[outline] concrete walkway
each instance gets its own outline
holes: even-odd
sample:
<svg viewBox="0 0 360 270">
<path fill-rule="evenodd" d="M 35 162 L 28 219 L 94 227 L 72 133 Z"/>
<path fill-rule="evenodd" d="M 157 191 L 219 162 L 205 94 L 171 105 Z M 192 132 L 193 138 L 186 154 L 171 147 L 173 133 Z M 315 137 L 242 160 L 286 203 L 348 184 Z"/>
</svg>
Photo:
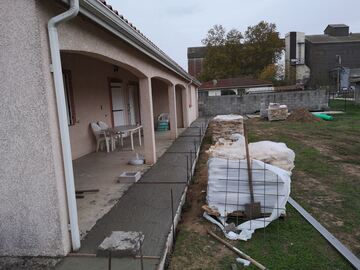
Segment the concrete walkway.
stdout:
<svg viewBox="0 0 360 270">
<path fill-rule="evenodd" d="M 96 253 L 97 248 L 102 241 L 114 231 L 142 231 L 145 235 L 143 246 L 143 255 L 153 257 L 144 260 L 145 269 L 153 269 L 162 268 L 166 254 L 172 242 L 172 223 L 171 190 L 173 194 L 173 207 L 175 224 L 178 219 L 187 188 L 187 182 L 191 178 L 207 123 L 205 119 L 198 119 L 179 136 L 152 168 L 145 173 L 137 184 L 132 185 L 111 210 L 100 220 L 96 224 L 82 241 L 78 257 L 67 257 L 55 268 L 59 270 L 107 269 L 107 259 L 90 256 Z M 114 259 L 113 264 L 113 269 L 140 269 L 140 260 L 129 258 Z"/>
</svg>

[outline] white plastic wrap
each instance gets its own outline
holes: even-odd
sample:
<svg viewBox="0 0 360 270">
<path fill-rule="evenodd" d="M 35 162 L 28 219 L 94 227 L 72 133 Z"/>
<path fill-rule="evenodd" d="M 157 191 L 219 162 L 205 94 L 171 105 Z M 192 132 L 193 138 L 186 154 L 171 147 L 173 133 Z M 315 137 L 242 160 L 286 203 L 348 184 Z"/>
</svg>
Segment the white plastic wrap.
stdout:
<svg viewBox="0 0 360 270">
<path fill-rule="evenodd" d="M 294 151 L 288 148 L 286 144 L 277 142 L 269 141 L 258 141 L 260 142 L 250 143 L 249 146 L 250 157 L 278 167 L 288 171 L 291 171 L 294 167 L 294 163 L 295 155 Z M 220 141 L 213 146 L 212 145 L 208 151 L 211 157 L 216 157 L 234 159 L 246 159 L 245 144 L 245 140 L 243 136 L 237 133 L 236 137 L 237 141 L 233 142 L 229 141 Z"/>
<path fill-rule="evenodd" d="M 228 215 L 233 212 L 245 210 L 245 204 L 250 203 L 250 195 L 246 160 L 235 160 L 220 158 L 211 158 L 208 162 L 208 178 L 207 201 L 209 207 L 219 212 L 222 218 L 222 222 L 217 221 L 222 229 Z M 242 223 L 237 228 L 242 231 L 239 235 L 233 232 L 225 233 L 226 237 L 233 240 L 239 239 L 244 240 L 250 239 L 252 234 L 256 229 L 265 227 L 272 221 L 278 218 L 281 214 L 285 213 L 285 206 L 290 194 L 291 173 L 290 172 L 257 160 L 252 160 L 252 170 L 253 186 L 255 202 L 260 202 L 262 213 L 271 215 L 269 217 L 256 219 Z"/>
<path fill-rule="evenodd" d="M 239 115 L 230 114 L 228 115 L 218 115 L 213 118 L 213 120 L 218 121 L 230 121 L 239 120 L 243 120 L 243 116 Z"/>
</svg>

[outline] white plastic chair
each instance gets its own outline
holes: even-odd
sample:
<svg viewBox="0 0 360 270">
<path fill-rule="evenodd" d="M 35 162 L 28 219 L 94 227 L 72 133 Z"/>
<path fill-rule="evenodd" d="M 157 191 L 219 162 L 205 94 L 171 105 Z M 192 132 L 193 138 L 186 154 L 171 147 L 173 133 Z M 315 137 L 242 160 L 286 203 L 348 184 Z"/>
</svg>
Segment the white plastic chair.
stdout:
<svg viewBox="0 0 360 270">
<path fill-rule="evenodd" d="M 106 149 L 108 153 L 109 151 L 109 144 L 111 140 L 111 138 L 107 136 L 106 137 L 106 133 L 97 123 L 94 122 L 90 123 L 91 128 L 96 139 L 97 144 L 96 149 L 96 151 L 97 153 L 102 143 L 105 143 Z"/>
<path fill-rule="evenodd" d="M 99 127 L 103 130 L 107 130 L 109 127 L 106 123 L 102 121 L 98 121 L 97 123 Z"/>
<path fill-rule="evenodd" d="M 111 141 L 111 145 L 112 151 L 114 151 L 116 147 L 115 142 L 116 139 L 120 139 L 120 135 L 118 134 L 110 134 Z M 103 131 L 107 131 L 109 128 L 109 127 L 106 123 L 102 121 L 98 121 L 97 123 L 99 126 Z"/>
</svg>

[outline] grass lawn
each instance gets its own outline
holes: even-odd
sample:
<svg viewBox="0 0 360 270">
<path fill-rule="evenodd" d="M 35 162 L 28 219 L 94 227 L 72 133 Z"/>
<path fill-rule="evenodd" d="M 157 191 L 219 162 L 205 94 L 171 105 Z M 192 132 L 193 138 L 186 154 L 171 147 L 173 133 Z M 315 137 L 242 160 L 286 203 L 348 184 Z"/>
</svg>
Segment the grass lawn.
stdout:
<svg viewBox="0 0 360 270">
<path fill-rule="evenodd" d="M 248 121 L 248 127 L 251 141 L 268 140 L 284 142 L 296 152 L 295 168 L 293 171 L 291 196 L 296 200 L 352 251 L 360 257 L 360 108 L 348 102 L 346 114 L 335 115 L 335 120 L 330 122 L 303 123 L 287 122 L 269 122 L 253 119 Z M 270 269 L 352 269 L 350 265 L 323 239 L 321 235 L 298 214 L 291 206 L 287 204 L 287 215 L 285 219 L 276 221 L 269 225 L 265 232 L 261 230 L 256 231 L 252 239 L 247 242 L 237 241 L 232 243 Z M 203 220 L 201 206 L 205 203 L 207 171 L 206 165 L 207 157 L 204 151 L 209 147 L 210 141 L 205 139 L 192 185 L 189 188 L 188 196 L 178 234 L 170 269 L 231 269 L 231 265 L 235 260 L 235 255 L 206 234 L 206 229 L 213 227 L 208 222 Z M 334 110 L 343 108 L 342 102 L 333 101 L 330 107 Z M 257 269 L 253 266 L 246 269 Z"/>
</svg>

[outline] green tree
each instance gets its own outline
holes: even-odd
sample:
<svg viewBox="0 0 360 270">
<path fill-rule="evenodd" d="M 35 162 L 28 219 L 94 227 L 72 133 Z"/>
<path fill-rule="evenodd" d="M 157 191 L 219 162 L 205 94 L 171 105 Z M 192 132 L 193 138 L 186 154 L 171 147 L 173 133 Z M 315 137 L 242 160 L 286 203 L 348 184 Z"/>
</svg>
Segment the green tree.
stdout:
<svg viewBox="0 0 360 270">
<path fill-rule="evenodd" d="M 279 34 L 276 30 L 276 25 L 272 23 L 262 21 L 254 26 L 249 26 L 245 33 L 245 46 L 244 48 L 246 57 L 248 61 L 247 66 L 248 69 L 246 73 L 258 76 L 262 70 L 269 65 L 275 64 L 280 60 L 282 51 L 284 46 L 283 41 L 279 38 Z"/>
<path fill-rule="evenodd" d="M 263 70 L 268 66 L 275 63 L 280 59 L 283 46 L 283 42 L 281 41 L 277 32 L 275 24 L 270 24 L 265 22 L 261 22 L 254 26 L 249 26 L 244 35 L 238 29 L 231 29 L 228 33 L 222 25 L 216 25 L 208 31 L 206 38 L 201 41 L 207 48 L 200 80 L 205 81 L 224 78 L 243 76 L 251 76 L 258 77 Z"/>
<path fill-rule="evenodd" d="M 208 46 L 221 46 L 225 44 L 226 39 L 225 32 L 226 34 L 226 29 L 221 25 L 214 25 L 208 32 L 206 38 L 202 40 L 202 43 Z"/>
</svg>

